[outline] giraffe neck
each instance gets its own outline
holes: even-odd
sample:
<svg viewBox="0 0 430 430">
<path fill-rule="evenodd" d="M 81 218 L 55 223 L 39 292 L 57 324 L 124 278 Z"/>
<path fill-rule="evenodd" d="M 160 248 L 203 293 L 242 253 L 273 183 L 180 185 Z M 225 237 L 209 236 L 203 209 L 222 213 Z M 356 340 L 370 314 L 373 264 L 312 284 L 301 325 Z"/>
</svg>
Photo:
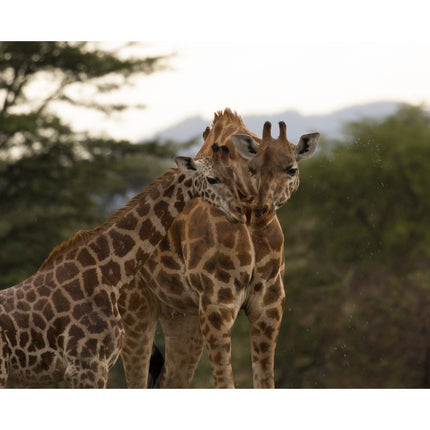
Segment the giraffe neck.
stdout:
<svg viewBox="0 0 430 430">
<path fill-rule="evenodd" d="M 51 267 L 51 261 L 56 267 L 57 279 L 68 276 L 58 273 L 70 270 L 73 264 L 81 272 L 87 272 L 91 269 L 97 269 L 98 275 L 94 283 L 113 288 L 117 294 L 121 286 L 135 276 L 155 250 L 157 246 L 166 235 L 169 228 L 173 221 L 183 209 L 188 201 L 196 196 L 190 178 L 186 178 L 178 169 L 171 169 L 147 187 L 124 208 L 119 210 L 112 218 L 99 228 L 89 233 L 89 238 L 68 250 L 61 250 L 61 255 L 55 255 L 46 261 L 42 267 Z"/>
</svg>

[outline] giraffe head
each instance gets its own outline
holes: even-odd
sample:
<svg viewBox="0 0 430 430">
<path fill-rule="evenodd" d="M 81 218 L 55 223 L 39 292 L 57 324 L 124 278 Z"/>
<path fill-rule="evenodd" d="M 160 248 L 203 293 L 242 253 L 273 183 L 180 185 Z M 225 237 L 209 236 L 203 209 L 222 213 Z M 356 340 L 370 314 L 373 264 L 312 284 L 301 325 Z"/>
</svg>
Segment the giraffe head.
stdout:
<svg viewBox="0 0 430 430">
<path fill-rule="evenodd" d="M 212 155 L 205 155 L 195 159 L 188 157 L 176 157 L 175 160 L 178 167 L 181 172 L 191 179 L 192 183 L 192 192 L 199 197 L 223 211 L 230 221 L 244 223 L 246 219 L 242 205 L 237 191 L 235 174 L 229 162 L 229 150 L 227 146 L 219 146 L 216 142 L 212 146 Z"/>
<path fill-rule="evenodd" d="M 316 149 L 320 133 L 311 133 L 302 135 L 297 145 L 290 143 L 287 138 L 285 122 L 279 122 L 280 133 L 277 139 L 271 137 L 271 122 L 265 122 L 263 129 L 263 133 L 260 145 L 247 135 L 232 136 L 236 141 L 236 146 L 244 157 L 249 151 L 249 146 L 254 146 L 256 154 L 249 160 L 248 169 L 257 190 L 256 196 L 253 202 L 253 222 L 259 225 L 267 225 L 273 219 L 276 210 L 280 208 L 291 196 L 297 189 L 299 185 L 299 177 L 298 162 L 312 156 Z"/>
</svg>

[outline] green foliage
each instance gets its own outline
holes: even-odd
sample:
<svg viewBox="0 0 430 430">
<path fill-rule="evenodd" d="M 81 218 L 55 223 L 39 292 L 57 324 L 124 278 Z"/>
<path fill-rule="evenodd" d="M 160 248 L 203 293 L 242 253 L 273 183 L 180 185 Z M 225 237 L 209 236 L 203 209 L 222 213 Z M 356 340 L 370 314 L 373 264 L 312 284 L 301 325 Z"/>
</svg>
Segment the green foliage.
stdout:
<svg viewBox="0 0 430 430">
<path fill-rule="evenodd" d="M 133 193 L 139 191 L 170 164 L 173 144 L 163 146 L 151 141 L 143 145 L 134 145 L 129 142 L 90 137 L 83 133 L 76 133 L 53 112 L 52 103 L 59 102 L 110 113 L 125 106 L 81 100 L 71 95 L 70 88 L 77 85 L 91 86 L 99 93 L 112 91 L 129 82 L 135 74 L 153 72 L 160 67 L 161 58 L 121 59 L 115 55 L 85 43 L 47 42 L 0 42 L 0 288 L 11 286 L 32 274 L 55 246 L 74 235 L 78 230 L 90 228 L 101 222 Z M 43 97 L 36 97 L 31 91 L 32 85 L 41 79 L 53 83 Z"/>
</svg>

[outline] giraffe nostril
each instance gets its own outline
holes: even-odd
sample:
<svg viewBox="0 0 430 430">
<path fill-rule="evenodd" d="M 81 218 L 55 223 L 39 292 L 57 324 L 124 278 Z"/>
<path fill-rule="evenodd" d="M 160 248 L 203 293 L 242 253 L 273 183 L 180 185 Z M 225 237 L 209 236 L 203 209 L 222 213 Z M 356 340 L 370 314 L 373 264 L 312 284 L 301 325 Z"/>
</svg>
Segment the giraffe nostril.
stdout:
<svg viewBox="0 0 430 430">
<path fill-rule="evenodd" d="M 265 205 L 261 208 L 256 208 L 254 211 L 255 215 L 258 217 L 259 217 L 263 216 L 267 214 L 269 210 L 269 207 L 266 205 Z"/>
</svg>

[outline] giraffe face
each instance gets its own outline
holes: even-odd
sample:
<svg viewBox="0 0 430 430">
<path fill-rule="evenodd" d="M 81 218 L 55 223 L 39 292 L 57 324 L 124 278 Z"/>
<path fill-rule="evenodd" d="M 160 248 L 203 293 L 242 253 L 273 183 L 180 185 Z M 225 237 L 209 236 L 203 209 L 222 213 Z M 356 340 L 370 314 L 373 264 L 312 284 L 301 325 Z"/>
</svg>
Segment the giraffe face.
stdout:
<svg viewBox="0 0 430 430">
<path fill-rule="evenodd" d="M 255 203 L 253 212 L 254 222 L 258 225 L 266 225 L 271 222 L 276 212 L 291 196 L 297 189 L 299 185 L 299 174 L 298 165 L 299 161 L 311 157 L 315 151 L 319 138 L 319 133 L 312 133 L 301 136 L 298 145 L 293 145 L 286 138 L 286 124 L 280 121 L 280 135 L 277 139 L 273 139 L 270 134 L 271 124 L 266 121 L 263 131 L 263 139 L 257 154 L 249 163 L 248 167 L 249 173 L 255 182 L 257 190 L 257 197 Z"/>
<path fill-rule="evenodd" d="M 196 195 L 224 212 L 230 222 L 237 222 L 244 223 L 246 220 L 242 204 L 237 191 L 235 173 L 229 163 L 229 150 L 227 146 L 220 146 L 216 144 L 212 145 L 212 156 L 206 156 L 196 159 L 189 157 L 176 157 L 175 161 L 182 172 L 192 180 L 193 191 Z"/>
</svg>

